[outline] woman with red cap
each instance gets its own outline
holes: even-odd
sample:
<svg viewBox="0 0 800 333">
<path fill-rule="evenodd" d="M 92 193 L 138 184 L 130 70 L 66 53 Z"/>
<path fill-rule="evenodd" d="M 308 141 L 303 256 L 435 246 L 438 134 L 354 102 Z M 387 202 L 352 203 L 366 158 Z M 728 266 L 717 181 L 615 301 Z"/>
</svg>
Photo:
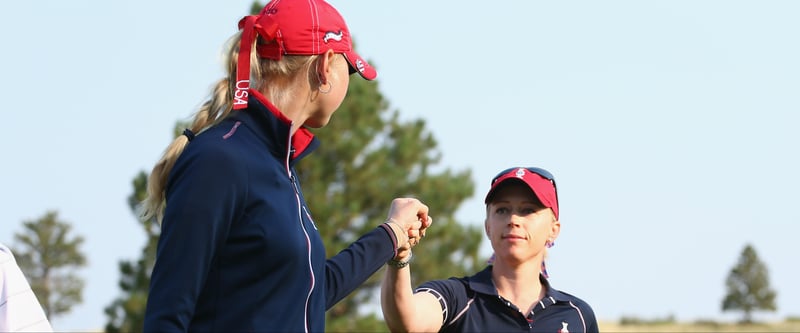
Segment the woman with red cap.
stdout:
<svg viewBox="0 0 800 333">
<path fill-rule="evenodd" d="M 471 276 L 426 282 L 412 291 L 410 265 L 388 268 L 383 282 L 381 298 L 384 317 L 391 331 L 418 332 L 561 332 L 598 332 L 598 327 L 593 310 L 586 302 L 574 296 L 551 287 L 544 264 L 547 248 L 552 247 L 560 231 L 558 200 L 555 181 L 551 173 L 541 168 L 514 167 L 503 171 L 493 178 L 490 189 L 485 199 L 486 209 L 485 231 L 495 252 L 487 268 Z M 411 249 L 400 252 L 401 261 L 411 255 Z"/>
<path fill-rule="evenodd" d="M 341 15 L 324 0 L 273 0 L 258 14 L 243 18 L 228 50 L 228 75 L 216 84 L 208 101 L 202 105 L 189 129 L 173 141 L 152 171 L 148 183 L 148 197 L 143 204 L 143 218 L 159 220 L 161 228 L 144 319 L 144 332 L 195 331 L 224 332 L 264 331 L 319 332 L 325 330 L 325 311 L 345 297 L 387 262 L 396 262 L 398 251 L 410 250 L 430 223 L 427 206 L 412 197 L 392 200 L 387 220 L 329 259 L 295 173 L 295 165 L 320 144 L 308 129 L 324 127 L 343 100 L 348 89 L 350 74 L 355 73 L 370 81 L 376 77 L 376 71 L 352 49 L 351 35 Z"/>
</svg>

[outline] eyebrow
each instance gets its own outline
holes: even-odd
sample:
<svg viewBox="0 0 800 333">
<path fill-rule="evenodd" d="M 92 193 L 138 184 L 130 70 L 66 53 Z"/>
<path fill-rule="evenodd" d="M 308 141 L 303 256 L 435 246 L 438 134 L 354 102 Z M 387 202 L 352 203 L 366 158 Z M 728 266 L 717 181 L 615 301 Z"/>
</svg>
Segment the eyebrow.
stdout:
<svg viewBox="0 0 800 333">
<path fill-rule="evenodd" d="M 540 200 L 536 199 L 537 200 L 526 200 L 521 202 L 524 204 L 532 204 L 541 206 L 545 207 L 545 206 Z M 492 204 L 505 203 L 510 203 L 510 201 L 508 200 L 493 200 L 493 201 L 488 204 Z"/>
</svg>

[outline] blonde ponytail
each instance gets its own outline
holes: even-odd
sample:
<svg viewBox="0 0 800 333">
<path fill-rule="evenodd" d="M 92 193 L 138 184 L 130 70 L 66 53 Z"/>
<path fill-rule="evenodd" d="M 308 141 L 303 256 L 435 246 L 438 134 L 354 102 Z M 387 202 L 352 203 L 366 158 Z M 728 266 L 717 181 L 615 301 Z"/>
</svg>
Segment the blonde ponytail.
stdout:
<svg viewBox="0 0 800 333">
<path fill-rule="evenodd" d="M 235 81 L 232 75 L 236 72 L 236 61 L 238 53 L 238 42 L 241 34 L 236 34 L 229 42 L 226 57 L 228 75 L 216 83 L 211 92 L 210 97 L 199 109 L 196 113 L 189 129 L 194 133 L 199 133 L 225 118 L 231 112 L 232 98 L 232 87 L 231 82 Z M 175 162 L 183 151 L 189 141 L 185 135 L 179 135 L 165 150 L 161 158 L 155 165 L 148 178 L 147 195 L 141 206 L 140 216 L 142 220 L 147 221 L 154 218 L 159 224 L 162 220 L 165 203 L 165 189 L 169 174 Z"/>
</svg>

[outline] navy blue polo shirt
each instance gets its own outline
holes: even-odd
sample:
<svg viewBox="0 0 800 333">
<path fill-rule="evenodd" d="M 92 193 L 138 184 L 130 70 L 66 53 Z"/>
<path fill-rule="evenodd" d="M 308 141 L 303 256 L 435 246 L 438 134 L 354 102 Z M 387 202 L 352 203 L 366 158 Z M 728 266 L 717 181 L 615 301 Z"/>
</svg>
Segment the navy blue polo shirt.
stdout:
<svg viewBox="0 0 800 333">
<path fill-rule="evenodd" d="M 546 290 L 546 295 L 528 314 L 524 314 L 513 304 L 498 294 L 491 277 L 493 266 L 490 265 L 483 270 L 472 276 L 425 282 L 415 292 L 429 292 L 437 297 L 442 307 L 443 323 L 439 332 L 557 332 L 561 333 L 594 332 L 599 331 L 594 312 L 588 304 L 579 298 L 551 287 L 547 280 L 541 274 L 539 278 Z"/>
</svg>

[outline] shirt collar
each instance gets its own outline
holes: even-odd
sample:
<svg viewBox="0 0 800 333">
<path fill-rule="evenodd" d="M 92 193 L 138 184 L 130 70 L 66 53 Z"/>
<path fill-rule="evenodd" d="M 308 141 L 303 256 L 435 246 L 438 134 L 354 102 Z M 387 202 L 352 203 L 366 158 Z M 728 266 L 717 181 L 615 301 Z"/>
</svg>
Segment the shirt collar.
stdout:
<svg viewBox="0 0 800 333">
<path fill-rule="evenodd" d="M 293 160 L 297 160 L 314 150 L 320 143 L 313 134 L 305 127 L 301 127 L 289 138 L 292 121 L 280 112 L 276 106 L 275 106 L 260 93 L 254 90 L 250 90 L 250 102 L 246 110 L 233 111 L 232 117 L 238 120 L 242 120 L 246 123 L 254 123 L 255 127 L 259 129 L 257 133 L 277 156 L 283 156 L 289 151 Z"/>
<path fill-rule="evenodd" d="M 474 275 L 468 277 L 468 281 L 470 288 L 476 292 L 494 296 L 498 296 L 497 290 L 492 280 L 492 271 L 493 265 L 488 265 L 486 268 Z M 539 273 L 539 280 L 546 289 L 545 298 L 549 298 L 551 297 L 557 301 L 568 301 L 571 299 L 560 291 L 555 289 L 550 285 L 549 280 Z"/>
</svg>

